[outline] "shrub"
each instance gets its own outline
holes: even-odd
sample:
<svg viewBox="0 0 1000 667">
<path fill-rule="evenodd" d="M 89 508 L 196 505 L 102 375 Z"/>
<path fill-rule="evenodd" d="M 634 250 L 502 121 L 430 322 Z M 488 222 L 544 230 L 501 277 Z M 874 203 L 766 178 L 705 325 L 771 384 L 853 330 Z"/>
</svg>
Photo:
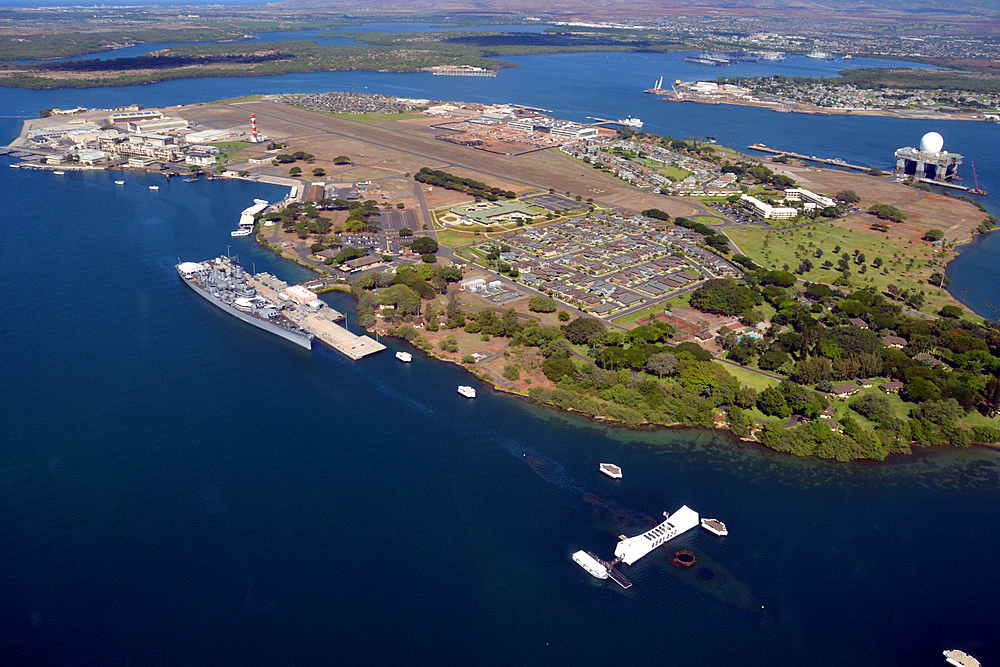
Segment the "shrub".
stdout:
<svg viewBox="0 0 1000 667">
<path fill-rule="evenodd" d="M 475 359 L 472 355 L 468 354 L 463 356 L 461 360 L 463 364 L 473 364 L 475 363 Z"/>
<path fill-rule="evenodd" d="M 520 376 L 520 371 L 516 366 L 512 365 L 506 365 L 503 370 L 502 374 L 504 378 L 511 381 L 515 381 L 519 380 Z"/>
<path fill-rule="evenodd" d="M 943 317 L 954 318 L 956 319 L 961 318 L 963 313 L 962 309 L 957 306 L 951 305 L 945 305 L 938 313 Z"/>
<path fill-rule="evenodd" d="M 558 320 L 561 322 L 568 322 L 570 319 L 570 314 L 566 311 L 559 311 L 558 316 Z"/>
<path fill-rule="evenodd" d="M 550 358 L 545 361 L 543 365 L 543 372 L 547 378 L 553 382 L 557 382 L 567 375 L 573 376 L 576 372 L 576 366 L 570 359 L 564 358 Z"/>
<path fill-rule="evenodd" d="M 529 299 L 528 306 L 529 310 L 533 312 L 550 313 L 557 311 L 557 304 L 555 300 L 549 297 L 541 296 L 534 296 Z"/>
</svg>

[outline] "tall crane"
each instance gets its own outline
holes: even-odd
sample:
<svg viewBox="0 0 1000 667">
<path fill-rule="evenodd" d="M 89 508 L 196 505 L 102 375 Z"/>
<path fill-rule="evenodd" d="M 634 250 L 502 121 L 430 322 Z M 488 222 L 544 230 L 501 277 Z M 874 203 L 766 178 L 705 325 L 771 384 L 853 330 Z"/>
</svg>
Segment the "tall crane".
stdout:
<svg viewBox="0 0 1000 667">
<path fill-rule="evenodd" d="M 972 167 L 974 178 L 975 188 L 967 191 L 971 194 L 980 195 L 985 195 L 988 193 L 979 187 L 977 174 L 976 173 L 974 162 L 970 160 Z"/>
</svg>

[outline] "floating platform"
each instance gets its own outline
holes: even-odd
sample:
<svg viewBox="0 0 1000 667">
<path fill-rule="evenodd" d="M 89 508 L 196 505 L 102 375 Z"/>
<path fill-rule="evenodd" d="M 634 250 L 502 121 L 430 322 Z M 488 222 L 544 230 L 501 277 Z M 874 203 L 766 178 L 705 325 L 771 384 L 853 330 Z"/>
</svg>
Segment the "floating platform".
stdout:
<svg viewBox="0 0 1000 667">
<path fill-rule="evenodd" d="M 728 535 L 728 531 L 726 526 L 723 522 L 713 518 L 702 518 L 700 522 L 702 528 L 711 533 L 720 537 Z"/>
<path fill-rule="evenodd" d="M 981 663 L 977 659 L 966 653 L 960 650 L 954 649 L 942 651 L 947 663 L 956 667 L 981 667 Z"/>
<path fill-rule="evenodd" d="M 601 463 L 599 466 L 599 471 L 605 475 L 612 479 L 622 479 L 622 469 L 617 465 L 610 463 Z"/>
</svg>

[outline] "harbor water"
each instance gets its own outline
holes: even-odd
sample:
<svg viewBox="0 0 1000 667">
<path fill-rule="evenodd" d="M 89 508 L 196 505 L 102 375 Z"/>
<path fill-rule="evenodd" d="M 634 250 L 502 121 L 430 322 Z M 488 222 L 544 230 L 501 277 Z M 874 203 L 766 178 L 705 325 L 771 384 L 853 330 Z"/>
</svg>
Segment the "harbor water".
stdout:
<svg viewBox="0 0 1000 667">
<path fill-rule="evenodd" d="M 104 665 L 514 664 L 687 664 L 941 665 L 943 649 L 962 648 L 988 665 L 1000 662 L 994 564 L 1000 538 L 992 528 L 1000 517 L 1000 455 L 990 450 L 924 450 L 877 465 L 836 463 L 777 454 L 704 430 L 631 431 L 587 422 L 478 385 L 474 401 L 456 394 L 457 385 L 474 382 L 463 369 L 416 354 L 408 365 L 392 357 L 409 346 L 392 340 L 387 351 L 356 363 L 321 345 L 309 352 L 228 316 L 182 286 L 173 265 L 232 252 L 246 265 L 296 283 L 311 274 L 228 234 L 253 198 L 277 200 L 288 192 L 276 186 L 233 181 L 167 182 L 158 177 L 100 171 L 64 174 L 10 169 L 0 156 L 0 199 L 4 205 L 0 404 L 0 634 L 3 665 Z M 1000 188 L 995 124 L 777 115 L 760 109 L 664 103 L 640 92 L 671 67 L 688 67 L 669 54 L 586 54 L 517 59 L 522 67 L 489 80 L 350 72 L 255 79 L 188 80 L 131 88 L 41 91 L 2 90 L 0 140 L 13 139 L 22 117 L 47 107 L 188 104 L 255 92 L 353 90 L 444 99 L 525 103 L 571 118 L 641 116 L 651 131 L 678 136 L 711 135 L 734 147 L 762 143 L 861 164 L 888 165 L 893 151 L 933 129 L 945 135 L 946 148 L 971 156 L 988 191 Z M 682 504 L 727 523 L 728 538 L 693 530 L 627 569 L 631 590 L 593 579 L 570 559 L 580 548 L 610 559 L 619 534 L 636 535 Z M 982 279 L 996 264 L 996 241 L 989 236 L 971 246 L 950 270 L 955 289 L 979 310 L 1000 299 L 999 282 Z M 700 565 L 690 571 L 667 562 L 682 547 L 696 553 Z M 352 299 L 337 293 L 325 297 L 356 326 Z M 598 474 L 600 461 L 622 466 L 622 481 Z"/>
</svg>

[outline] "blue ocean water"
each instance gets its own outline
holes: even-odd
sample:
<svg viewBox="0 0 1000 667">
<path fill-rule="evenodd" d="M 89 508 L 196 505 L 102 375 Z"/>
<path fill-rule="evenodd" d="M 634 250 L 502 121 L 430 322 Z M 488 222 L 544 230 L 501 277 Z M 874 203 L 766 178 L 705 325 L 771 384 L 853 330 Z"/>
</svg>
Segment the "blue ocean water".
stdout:
<svg viewBox="0 0 1000 667">
<path fill-rule="evenodd" d="M 470 377 L 459 368 L 417 355 L 407 366 L 385 353 L 356 363 L 320 346 L 310 353 L 222 314 L 179 284 L 173 264 L 227 252 L 292 282 L 310 274 L 228 234 L 252 198 L 280 199 L 283 188 L 232 181 L 185 183 L 115 173 L 45 173 L 2 168 L 0 199 L 4 203 L 0 295 L 0 554 L 0 659 L 5 665 L 438 663 L 608 663 L 758 665 L 782 662 L 825 665 L 940 665 L 942 649 L 960 647 L 991 665 L 1000 659 L 994 567 L 1000 455 L 990 450 L 927 450 L 880 465 L 846 465 L 779 455 L 705 431 L 632 431 L 596 425 L 482 388 L 474 402 L 455 393 Z M 996 179 L 996 126 L 773 114 L 751 109 L 663 103 L 636 91 L 674 61 L 598 55 L 520 59 L 522 67 L 489 81 L 362 73 L 172 82 L 140 87 L 69 91 L 4 91 L 0 101 L 0 139 L 14 137 L 22 116 L 50 106 L 189 103 L 261 91 L 351 89 L 451 99 L 513 101 L 551 108 L 568 117 L 641 115 L 652 130 L 677 136 L 710 134 L 735 147 L 759 142 L 874 164 L 931 128 L 943 132 L 947 147 L 974 157 L 982 178 Z M 732 535 L 720 540 L 700 531 L 679 539 L 713 575 L 693 576 L 668 566 L 665 550 L 630 569 L 631 591 L 593 580 L 569 559 L 578 548 L 610 557 L 619 533 L 633 534 L 683 504 L 728 523 Z M 626 478 L 614 483 L 596 473 L 602 460 L 622 465 Z M 336 308 L 353 312 L 350 296 L 327 296 Z M 636 72 L 634 85 L 614 73 Z"/>
</svg>

